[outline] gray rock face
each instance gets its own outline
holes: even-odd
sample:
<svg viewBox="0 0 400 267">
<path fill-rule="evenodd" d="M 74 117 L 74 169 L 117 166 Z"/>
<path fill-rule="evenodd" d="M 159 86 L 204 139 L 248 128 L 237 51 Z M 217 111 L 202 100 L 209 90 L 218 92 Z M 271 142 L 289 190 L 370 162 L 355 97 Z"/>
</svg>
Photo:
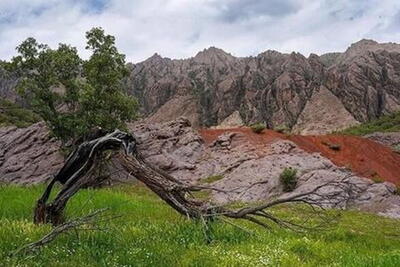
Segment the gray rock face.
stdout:
<svg viewBox="0 0 400 267">
<path fill-rule="evenodd" d="M 364 137 L 375 141 L 390 147 L 393 147 L 400 146 L 400 132 L 387 132 L 385 133 L 381 132 L 378 132 L 371 134 L 364 136 Z"/>
<path fill-rule="evenodd" d="M 196 130 L 191 127 L 189 120 L 182 118 L 172 122 L 147 124 L 138 123 L 128 126 L 138 140 L 138 148 L 147 160 L 177 178 L 189 184 L 202 184 L 220 189 L 211 193 L 212 200 L 217 203 L 224 203 L 232 201 L 258 201 L 305 192 L 328 182 L 339 183 L 339 187 L 325 188 L 322 193 L 332 195 L 332 203 L 328 203 L 327 206 L 343 208 L 355 208 L 373 212 L 392 217 L 400 217 L 400 196 L 395 194 L 396 187 L 389 183 L 374 183 L 368 179 L 357 176 L 346 169 L 335 166 L 332 162 L 319 154 L 306 152 L 290 141 L 277 138 L 265 143 L 253 143 L 240 132 L 226 131 L 210 144 L 206 144 Z M 22 184 L 29 184 L 42 182 L 59 170 L 63 163 L 63 158 L 58 152 L 60 144 L 50 137 L 44 123 L 38 123 L 22 130 L 10 127 L 0 129 L 0 181 Z M 283 169 L 289 167 L 296 168 L 298 172 L 298 182 L 295 190 L 290 193 L 284 193 L 279 177 Z M 118 173 L 115 167 L 113 179 L 133 179 L 125 173 Z M 338 206 L 333 204 L 343 198 L 350 198 Z M 204 184 L 210 176 L 218 177 L 209 184 Z"/>
<path fill-rule="evenodd" d="M 14 89 L 15 88 L 17 83 L 17 76 L 7 71 L 3 68 L 2 68 L 0 64 L 0 97 L 15 101 L 18 99 L 17 95 Z"/>
<path fill-rule="evenodd" d="M 165 171 L 175 174 L 188 170 L 192 170 L 196 168 L 195 164 L 202 154 L 204 150 L 203 141 L 196 131 L 192 129 L 189 121 L 184 118 L 179 118 L 178 120 L 160 124 L 139 124 L 130 126 L 130 130 L 135 136 L 139 142 L 138 147 L 144 158 Z"/>
<path fill-rule="evenodd" d="M 399 63 L 400 55 L 400 45 L 391 43 L 380 44 L 371 40 L 362 40 L 352 45 L 344 53 L 337 58 L 337 63 L 329 68 L 326 77 L 326 86 L 335 95 L 340 98 L 343 104 L 350 113 L 359 121 L 364 121 L 375 118 L 383 114 L 399 110 L 400 106 L 400 67 Z"/>
<path fill-rule="evenodd" d="M 26 128 L 22 128 L 10 127 L 0 128 L 0 182 L 23 184 L 33 184 L 43 182 L 50 178 L 50 176 L 58 171 L 63 166 L 63 158 L 59 151 L 60 143 L 49 136 L 49 132 L 44 123 L 40 122 Z"/>
<path fill-rule="evenodd" d="M 190 119 L 194 126 L 213 126 L 221 124 L 227 118 L 236 112 L 240 114 L 240 119 L 246 124 L 263 121 L 271 128 L 284 125 L 301 133 L 324 133 L 366 121 L 400 109 L 400 45 L 389 43 L 383 45 L 366 39 L 352 45 L 343 53 L 332 53 L 320 56 L 312 54 L 307 58 L 298 53 L 284 54 L 274 51 L 267 51 L 255 57 L 237 58 L 219 49 L 213 47 L 198 53 L 195 57 L 183 60 L 173 60 L 156 55 L 143 62 L 131 66 L 131 73 L 127 83 L 128 90 L 137 97 L 142 105 L 142 113 L 160 122 L 176 118 L 183 114 Z M 184 101 L 191 99 L 189 104 Z M 175 108 L 178 104 L 182 109 Z"/>
</svg>

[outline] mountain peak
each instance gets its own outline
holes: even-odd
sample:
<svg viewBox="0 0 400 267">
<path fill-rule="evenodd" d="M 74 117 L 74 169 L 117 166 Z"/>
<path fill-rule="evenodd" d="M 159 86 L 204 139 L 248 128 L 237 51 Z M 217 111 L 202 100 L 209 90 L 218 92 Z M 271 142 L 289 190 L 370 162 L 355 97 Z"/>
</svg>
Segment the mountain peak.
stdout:
<svg viewBox="0 0 400 267">
<path fill-rule="evenodd" d="M 202 51 L 198 52 L 194 58 L 197 62 L 207 63 L 207 64 L 212 62 L 213 61 L 230 61 L 235 59 L 235 57 L 221 49 L 213 46 L 210 47 Z"/>
<path fill-rule="evenodd" d="M 211 47 L 204 49 L 201 51 L 197 53 L 196 57 L 200 55 L 206 55 L 213 56 L 218 55 L 231 56 L 230 54 L 219 48 L 212 46 Z"/>
<path fill-rule="evenodd" d="M 378 44 L 378 42 L 374 40 L 370 39 L 365 39 L 366 38 L 359 40 L 359 41 L 352 44 L 351 46 L 355 45 L 354 46 L 370 45 L 374 45 Z"/>
</svg>

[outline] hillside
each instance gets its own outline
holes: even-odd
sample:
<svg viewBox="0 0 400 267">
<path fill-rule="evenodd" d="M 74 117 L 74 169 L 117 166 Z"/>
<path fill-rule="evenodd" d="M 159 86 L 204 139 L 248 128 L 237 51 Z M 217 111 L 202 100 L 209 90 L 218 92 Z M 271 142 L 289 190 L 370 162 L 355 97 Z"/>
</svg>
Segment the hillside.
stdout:
<svg viewBox="0 0 400 267">
<path fill-rule="evenodd" d="M 344 53 L 334 53 L 318 56 L 314 54 L 306 57 L 298 53 L 285 54 L 270 50 L 253 57 L 238 58 L 220 49 L 213 47 L 203 50 L 190 59 L 174 60 L 156 54 L 143 62 L 130 65 L 131 73 L 127 83 L 128 91 L 137 96 L 142 106 L 142 113 L 152 122 L 169 121 L 180 115 L 188 117 L 195 126 L 210 126 L 224 124 L 229 121 L 231 125 L 249 124 L 260 121 L 266 122 L 269 128 L 276 128 L 284 125 L 292 129 L 293 133 L 310 134 L 319 134 L 343 129 L 361 122 L 365 122 L 400 109 L 400 45 L 392 43 L 380 43 L 370 40 L 362 40 L 350 46 Z"/>
<path fill-rule="evenodd" d="M 395 266 L 400 260 L 400 253 L 398 249 L 400 245 L 398 221 L 356 212 L 342 212 L 338 221 L 334 221 L 326 230 L 300 234 L 273 227 L 273 232 L 240 222 L 234 222 L 249 230 L 244 231 L 238 227 L 219 221 L 212 223 L 212 242 L 207 245 L 201 223 L 190 222 L 177 214 L 144 188 L 139 186 L 97 190 L 84 190 L 73 199 L 68 207 L 67 215 L 75 217 L 103 207 L 110 207 L 112 215 L 122 215 L 122 217 L 100 224 L 102 231 L 83 229 L 77 232 L 63 235 L 37 253 L 26 256 L 10 258 L 9 253 L 25 244 L 36 240 L 51 230 L 49 226 L 39 226 L 32 223 L 32 208 L 43 187 L 30 187 L 1 186 L 0 195 L 3 201 L 0 201 L 0 259 L 3 266 L 103 266 L 251 266 L 269 265 L 292 266 L 319 266 L 323 265 L 356 266 Z M 289 218 L 303 219 L 309 214 L 304 209 L 287 206 L 273 211 Z M 12 206 L 8 205 L 9 201 L 14 202 Z M 371 225 L 378 226 L 371 230 Z"/>
</svg>

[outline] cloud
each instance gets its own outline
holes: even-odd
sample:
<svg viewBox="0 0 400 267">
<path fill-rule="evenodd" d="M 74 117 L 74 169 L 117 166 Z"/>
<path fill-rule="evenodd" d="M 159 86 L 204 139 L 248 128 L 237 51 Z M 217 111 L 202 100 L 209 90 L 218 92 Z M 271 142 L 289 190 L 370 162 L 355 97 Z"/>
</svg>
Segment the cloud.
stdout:
<svg viewBox="0 0 400 267">
<path fill-rule="evenodd" d="M 101 26 L 109 33 L 116 36 L 118 49 L 127 55 L 128 60 L 135 62 L 143 60 L 156 52 L 169 58 L 186 58 L 209 46 L 219 47 L 237 56 L 254 55 L 269 49 L 285 52 L 297 51 L 307 55 L 312 52 L 319 54 L 332 51 L 343 51 L 352 43 L 364 38 L 369 38 L 384 42 L 400 42 L 399 24 L 400 4 L 398 0 L 261 0 L 99 0 L 1 0 L 0 5 L 0 59 L 8 59 L 15 54 L 15 47 L 27 37 L 32 36 L 39 41 L 54 47 L 60 42 L 72 44 L 77 47 L 84 58 L 89 55 L 85 48 L 84 33 L 92 27 Z"/>
<path fill-rule="evenodd" d="M 285 1 L 277 0 L 262 1 L 256 0 L 249 0 L 245 1 L 237 0 L 230 1 L 219 1 L 215 4 L 219 7 L 220 17 L 224 20 L 230 23 L 234 23 L 240 21 L 248 20 L 259 17 L 284 17 L 289 14 L 296 12 L 300 6 L 299 1 L 289 0 Z"/>
</svg>

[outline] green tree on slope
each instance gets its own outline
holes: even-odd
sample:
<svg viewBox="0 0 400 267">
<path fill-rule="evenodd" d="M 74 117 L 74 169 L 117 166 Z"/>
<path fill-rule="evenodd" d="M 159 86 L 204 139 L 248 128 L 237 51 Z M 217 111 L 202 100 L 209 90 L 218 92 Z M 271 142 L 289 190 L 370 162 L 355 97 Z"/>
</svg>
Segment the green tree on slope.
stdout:
<svg viewBox="0 0 400 267">
<path fill-rule="evenodd" d="M 84 136 L 94 127 L 100 127 L 106 130 L 112 130 L 116 128 L 126 128 L 125 122 L 136 118 L 137 103 L 135 99 L 124 92 L 122 84 L 122 80 L 128 73 L 125 63 L 125 56 L 119 53 L 115 45 L 115 37 L 106 34 L 102 28 L 94 28 L 86 33 L 87 43 L 86 49 L 90 50 L 92 54 L 88 60 L 81 60 L 76 48 L 65 44 L 59 44 L 58 49 L 51 49 L 47 45 L 38 43 L 34 38 L 28 38 L 17 47 L 18 55 L 8 64 L 8 68 L 18 73 L 21 77 L 17 87 L 17 92 L 26 99 L 34 111 L 42 117 L 56 137 L 65 142 Z"/>
</svg>

